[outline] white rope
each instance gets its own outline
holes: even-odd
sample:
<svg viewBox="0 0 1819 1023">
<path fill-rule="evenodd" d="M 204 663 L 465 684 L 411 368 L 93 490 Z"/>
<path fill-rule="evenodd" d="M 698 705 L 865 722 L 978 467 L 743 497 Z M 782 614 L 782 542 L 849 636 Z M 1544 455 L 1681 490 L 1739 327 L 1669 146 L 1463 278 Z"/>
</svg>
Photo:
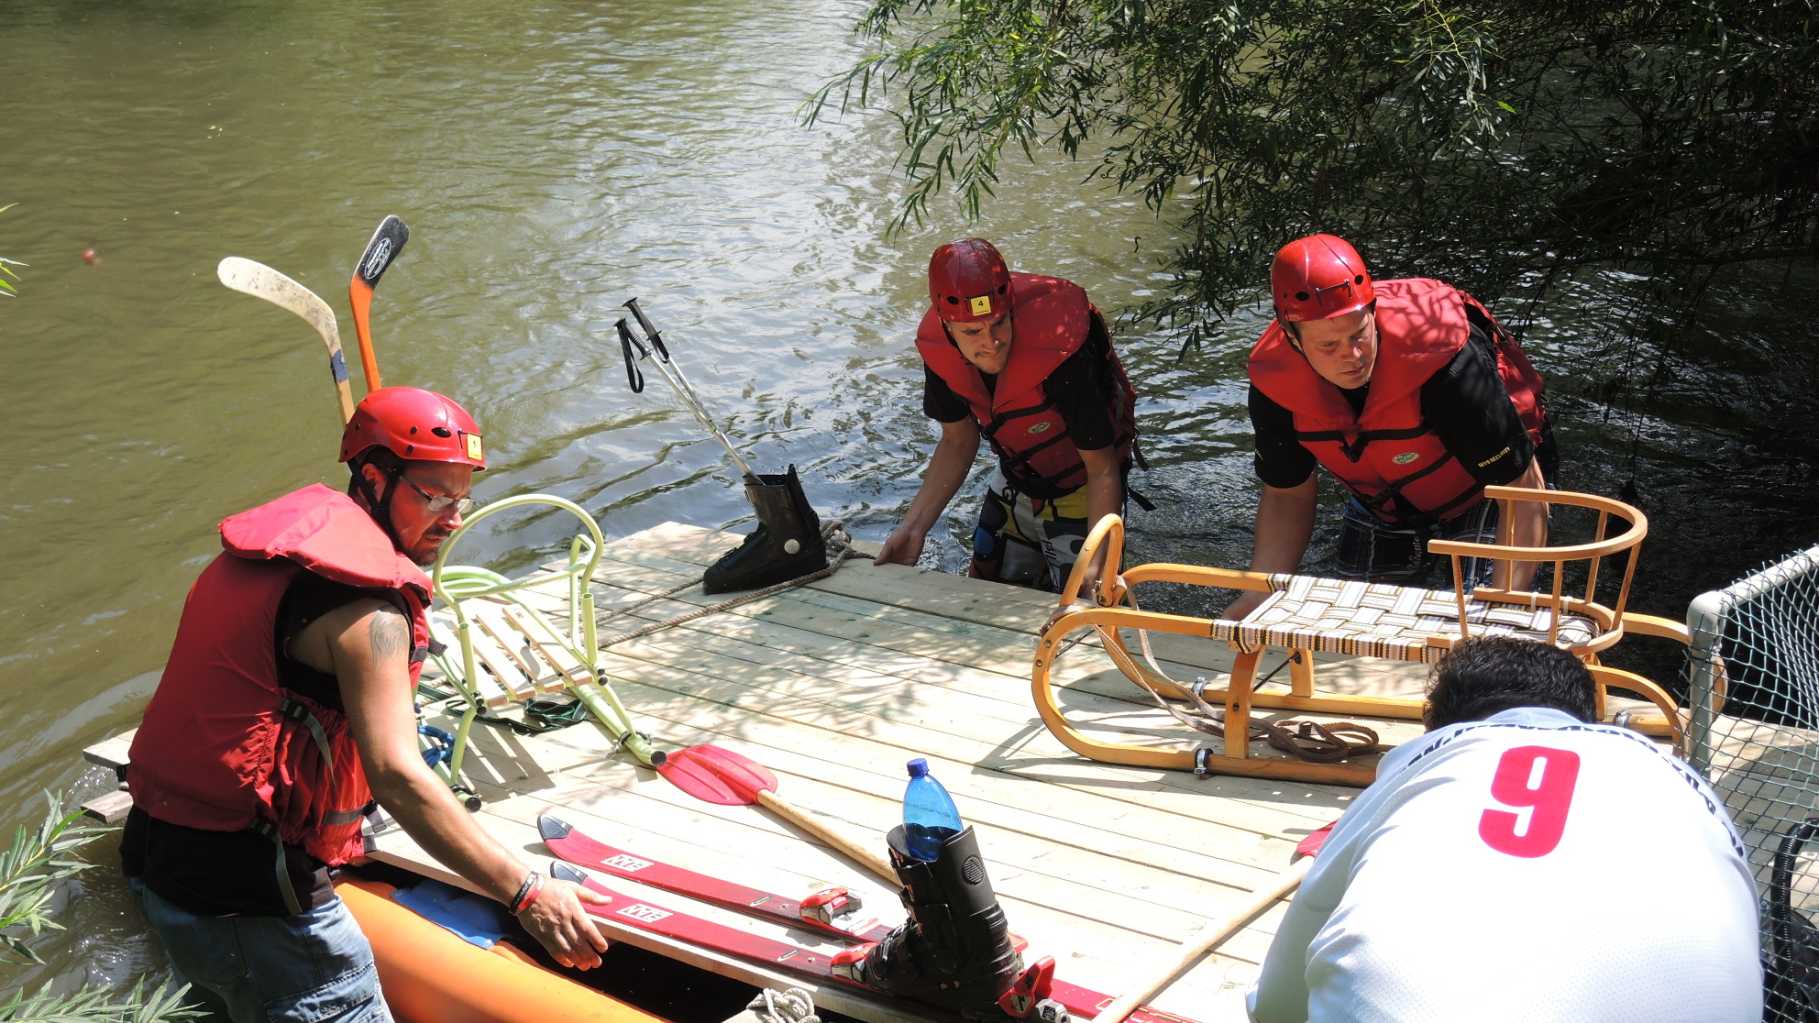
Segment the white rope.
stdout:
<svg viewBox="0 0 1819 1023">
<path fill-rule="evenodd" d="M 812 998 L 806 990 L 798 987 L 790 987 L 780 991 L 763 988 L 747 1007 L 763 1023 L 820 1023 L 819 1018 L 815 1013 Z"/>
</svg>

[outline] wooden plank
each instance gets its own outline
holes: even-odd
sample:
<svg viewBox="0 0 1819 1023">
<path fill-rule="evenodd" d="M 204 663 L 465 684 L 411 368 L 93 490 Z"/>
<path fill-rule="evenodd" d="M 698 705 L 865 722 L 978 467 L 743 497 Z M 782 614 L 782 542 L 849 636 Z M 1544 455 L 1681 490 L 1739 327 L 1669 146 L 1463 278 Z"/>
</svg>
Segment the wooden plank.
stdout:
<svg viewBox="0 0 1819 1023">
<path fill-rule="evenodd" d="M 876 670 L 876 650 L 860 643 L 761 621 L 717 614 L 680 625 L 669 633 L 686 646 L 686 655 L 703 649 L 755 664 L 785 666 L 804 674 L 838 673 L 847 685 L 879 685 L 928 684 L 982 698 L 971 711 L 1018 726 L 1034 719 L 1023 678 L 985 677 L 982 672 L 905 653 L 888 659 L 883 666 L 890 670 Z M 1100 677 L 1103 673 L 1076 673 L 1067 679 L 1084 701 L 1111 714 L 1153 709 L 1153 704 L 1103 695 L 1106 688 L 1114 688 L 1121 694 L 1132 691 L 1127 682 Z M 537 606 L 541 599 L 535 591 L 526 591 L 527 602 Z M 659 614 L 654 610 L 640 610 L 637 614 Z M 606 593 L 623 595 L 624 591 L 610 590 Z"/>
<path fill-rule="evenodd" d="M 122 787 L 91 799 L 81 805 L 82 812 L 90 818 L 109 825 L 117 824 L 124 820 L 133 806 L 132 795 Z"/>
<path fill-rule="evenodd" d="M 1010 628 L 982 625 L 823 591 L 820 582 L 729 609 L 731 614 L 790 625 L 831 635 L 852 637 L 888 650 L 924 654 L 1027 679 L 1034 650 L 1034 632 L 1042 620 Z M 1377 659 L 1318 655 L 1319 685 L 1324 693 L 1419 696 L 1425 681 L 1425 666 Z M 1152 633 L 1151 642 L 1163 672 L 1185 682 L 1200 676 L 1221 684 L 1229 674 L 1232 654 L 1223 643 Z M 627 561 L 610 546 L 595 579 L 620 587 L 634 588 L 653 595 L 670 590 L 694 568 L 648 553 Z M 1007 594 L 1020 588 L 941 575 L 948 585 L 980 590 L 989 595 Z M 1106 689 L 1104 694 L 1137 702 L 1147 699 L 1135 685 L 1123 682 Z M 700 595 L 698 588 L 675 593 L 675 599 L 702 607 L 722 601 Z M 1274 651 L 1264 659 L 1259 677 L 1270 678 L 1285 655 Z M 876 577 L 890 571 L 859 565 L 841 570 Z M 601 633 L 604 638 L 620 630 L 609 623 Z M 1094 638 L 1081 645 L 1088 650 L 1098 644 Z M 1287 676 L 1279 676 L 1277 684 L 1286 685 Z M 603 608 L 614 603 L 601 598 Z"/>
<path fill-rule="evenodd" d="M 477 663 L 474 679 L 458 679 L 467 685 L 487 708 L 497 709 L 511 702 L 511 697 L 495 678 L 499 673 L 496 668 L 490 676 L 484 668 L 493 668 L 480 646 L 486 637 L 470 624 L 468 632 L 470 642 L 474 644 Z M 431 615 L 430 622 L 432 638 L 445 647 L 444 656 L 452 672 L 463 674 L 465 670 L 458 629 L 451 623 L 452 615 L 444 610 Z"/>
<path fill-rule="evenodd" d="M 508 694 L 508 699 L 522 701 L 530 698 L 535 693 L 535 685 L 527 670 L 528 666 L 500 641 L 482 619 L 474 623 L 472 630 L 476 655 L 499 681 Z"/>
<path fill-rule="evenodd" d="M 542 692 L 553 691 L 564 684 L 560 674 L 553 665 L 536 656 L 525 637 L 519 634 L 509 618 L 510 604 L 470 601 L 472 616 L 477 627 L 493 644 L 497 655 L 510 661 L 519 671 L 526 684 L 514 692 L 515 699 L 527 700 Z"/>
<path fill-rule="evenodd" d="M 1030 589 L 900 566 L 876 566 L 864 561 L 850 561 L 833 575 L 794 592 L 811 601 L 814 594 L 847 595 L 871 602 L 950 618 L 967 625 L 987 624 L 1035 635 L 1057 606 L 1055 596 Z M 667 523 L 616 541 L 605 550 L 608 558 L 671 570 L 680 578 L 695 575 L 712 560 L 711 552 L 738 539 L 727 534 L 675 523 Z M 1154 635 L 1151 643 L 1159 658 L 1199 673 L 1229 674 L 1233 655 L 1227 644 L 1174 635 Z M 1341 693 L 1353 674 L 1347 670 L 1342 678 L 1320 680 L 1323 689 Z M 1321 666 L 1360 663 L 1368 669 L 1371 659 L 1321 657 Z M 1426 672 L 1417 669 L 1415 693 Z"/>
<path fill-rule="evenodd" d="M 1272 836 L 1230 840 L 1272 850 L 1257 864 L 1233 864 L 1201 849 L 1225 846 L 1228 840 L 1211 829 L 1185 827 L 1176 817 L 1165 837 L 1179 844 L 1176 848 L 1142 842 L 1135 835 L 1143 819 L 1165 820 L 1167 815 L 1119 807 L 1120 816 L 1099 830 L 1074 799 L 1056 800 L 1068 795 L 1006 777 L 995 782 L 967 769 L 968 765 L 931 758 L 935 772 L 946 778 L 998 863 L 1000 858 L 1060 878 L 1119 876 L 1118 888 L 1127 899 L 1109 910 L 1149 912 L 1186 905 L 1231 906 L 1287 860 L 1293 842 Z M 858 833 L 880 835 L 898 820 L 901 774 L 863 769 L 858 765 L 880 763 L 879 756 L 866 756 L 864 740 L 850 740 L 834 745 L 815 739 L 805 741 L 801 729 L 786 722 L 737 725 L 737 747 L 791 780 L 783 784 L 797 787 L 789 798 Z M 558 777 L 602 767 L 601 744 L 591 733 L 573 731 L 549 735 L 540 762 Z M 674 742 L 727 741 L 735 735 L 668 724 L 658 730 L 661 738 Z M 1014 803 L 989 803 L 967 795 L 982 784 Z M 661 786 L 654 795 L 687 804 L 695 801 Z M 567 758 L 550 747 L 569 747 Z M 746 808 L 734 808 L 734 816 L 751 814 Z"/>
<path fill-rule="evenodd" d="M 1024 766 L 1043 768 L 1052 763 L 1079 759 L 1048 732 L 1030 710 L 1011 720 L 997 717 L 995 703 L 932 686 L 908 686 L 887 677 L 881 684 L 837 670 L 803 672 L 786 665 L 740 662 L 691 646 L 687 640 L 647 637 L 629 646 L 613 668 L 614 675 L 747 710 L 756 710 L 849 735 L 857 733 L 910 754 L 934 753 L 958 762 L 1013 772 Z M 1233 806 L 1220 808 L 1229 820 L 1255 807 L 1274 829 L 1285 814 L 1323 823 L 1329 815 L 1304 809 L 1308 787 L 1257 779 L 1197 779 L 1183 772 L 1166 772 L 1159 785 L 1191 793 L 1199 805 L 1214 791 L 1233 798 Z M 1150 720 L 1165 721 L 1177 732 L 1185 731 L 1158 711 L 1147 714 Z M 652 673 L 650 664 L 668 669 Z"/>
<path fill-rule="evenodd" d="M 82 752 L 83 759 L 90 764 L 114 770 L 118 779 L 124 780 L 125 769 L 130 760 L 129 752 L 132 741 L 136 733 L 136 727 L 122 732 L 86 747 Z"/>
<path fill-rule="evenodd" d="M 518 607 L 507 606 L 501 609 L 502 618 L 522 637 L 527 649 L 538 657 L 542 665 L 555 675 L 558 688 L 563 683 L 578 684 L 594 681 L 592 670 L 577 657 L 566 642 L 543 615 Z"/>
<path fill-rule="evenodd" d="M 1332 806 L 1332 790 L 1264 779 L 1225 777 L 1201 780 L 1182 772 L 1161 772 L 1160 786 L 1191 792 L 1197 801 L 1213 795 L 1264 802 L 1271 813 L 1284 806 L 1295 808 L 1290 812 L 1322 824 L 1337 812 L 1320 808 L 1320 802 Z M 907 698 L 879 706 L 873 697 L 868 708 L 859 682 L 832 668 L 816 668 L 815 673 L 824 677 L 838 696 L 844 692 L 844 705 L 832 720 L 841 727 L 861 727 L 886 708 L 910 721 L 912 730 L 927 723 L 929 708 L 919 701 Z M 658 661 L 664 641 L 649 637 L 638 641 L 632 664 L 608 666 L 613 675 L 631 674 L 651 684 L 698 697 L 706 692 L 693 681 L 681 682 L 639 666 L 639 661 Z M 1052 753 L 1059 762 L 1079 759 L 1050 737 L 1035 717 L 1025 695 L 1018 711 L 1024 728 L 1012 734 L 1020 749 L 1036 744 L 1039 750 Z M 692 635 L 680 652 L 673 649 L 661 658 L 686 669 L 685 660 L 696 657 Z M 916 673 L 912 680 L 925 683 L 932 678 L 953 678 L 958 671 L 952 665 Z M 748 665 L 723 670 L 722 675 L 744 679 L 754 671 Z M 790 714 L 812 721 L 817 714 L 798 704 L 790 704 Z M 955 758 L 969 763 L 988 752 L 983 746 Z M 715 689 L 716 700 L 735 700 L 736 690 Z M 1000 746 L 1006 742 L 1004 732 L 996 732 L 983 742 Z M 1017 679 L 1015 692 L 1027 694 L 1026 684 Z M 912 736 L 910 749 L 920 748 L 921 743 Z M 699 626 L 714 619 L 702 619 L 690 626 Z M 1279 822 L 1272 817 L 1272 828 Z"/>
</svg>

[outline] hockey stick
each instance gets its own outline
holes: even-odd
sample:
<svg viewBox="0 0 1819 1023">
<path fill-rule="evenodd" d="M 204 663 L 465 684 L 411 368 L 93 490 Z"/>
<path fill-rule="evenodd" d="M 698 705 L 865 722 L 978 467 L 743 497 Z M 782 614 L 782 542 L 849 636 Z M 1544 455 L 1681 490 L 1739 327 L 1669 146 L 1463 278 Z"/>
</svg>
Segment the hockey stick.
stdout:
<svg viewBox="0 0 1819 1023">
<path fill-rule="evenodd" d="M 382 386 L 370 329 L 370 309 L 376 287 L 385 271 L 401 252 L 409 237 L 408 227 L 397 215 L 387 215 L 379 224 L 358 261 L 349 283 L 349 298 L 356 329 L 362 367 L 368 394 Z"/>
<path fill-rule="evenodd" d="M 279 271 L 253 260 L 230 256 L 221 260 L 217 268 L 218 279 L 227 287 L 265 300 L 286 309 L 307 321 L 319 334 L 328 350 L 331 376 L 337 389 L 343 422 L 352 418 L 354 406 L 335 316 L 328 304 L 313 292 Z"/>
</svg>

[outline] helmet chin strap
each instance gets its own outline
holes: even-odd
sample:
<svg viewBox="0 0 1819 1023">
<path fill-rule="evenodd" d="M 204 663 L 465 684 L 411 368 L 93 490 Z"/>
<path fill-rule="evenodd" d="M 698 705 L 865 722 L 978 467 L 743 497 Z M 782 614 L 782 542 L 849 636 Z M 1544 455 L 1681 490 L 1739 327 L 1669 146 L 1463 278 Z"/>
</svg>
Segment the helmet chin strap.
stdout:
<svg viewBox="0 0 1819 1023">
<path fill-rule="evenodd" d="M 360 467 L 353 474 L 353 483 L 366 503 L 369 513 L 397 550 L 403 551 L 404 545 L 390 520 L 389 509 L 398 488 L 402 467 L 394 471 L 385 472 L 386 484 L 383 495 L 375 497 L 371 483 L 362 470 L 370 463 L 362 462 Z"/>
</svg>

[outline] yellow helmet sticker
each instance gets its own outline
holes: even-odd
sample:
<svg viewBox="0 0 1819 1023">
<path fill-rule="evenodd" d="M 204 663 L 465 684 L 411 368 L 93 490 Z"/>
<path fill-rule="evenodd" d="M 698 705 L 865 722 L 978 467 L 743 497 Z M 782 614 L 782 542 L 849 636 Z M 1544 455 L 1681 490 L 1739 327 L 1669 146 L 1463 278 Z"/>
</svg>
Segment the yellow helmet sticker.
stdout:
<svg viewBox="0 0 1819 1023">
<path fill-rule="evenodd" d="M 969 301 L 971 316 L 986 316 L 992 314 L 991 295 L 982 295 L 971 298 Z"/>
<path fill-rule="evenodd" d="M 473 434 L 465 434 L 467 456 L 474 461 L 484 461 L 481 436 Z"/>
</svg>

